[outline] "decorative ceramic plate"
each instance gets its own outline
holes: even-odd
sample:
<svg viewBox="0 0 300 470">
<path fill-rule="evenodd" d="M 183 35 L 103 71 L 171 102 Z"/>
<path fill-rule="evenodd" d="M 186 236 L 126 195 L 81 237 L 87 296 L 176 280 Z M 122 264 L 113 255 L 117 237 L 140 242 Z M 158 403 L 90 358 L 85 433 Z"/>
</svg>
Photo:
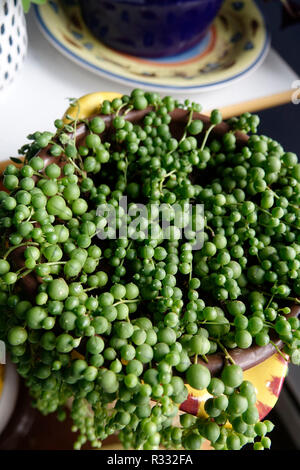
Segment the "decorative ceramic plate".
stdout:
<svg viewBox="0 0 300 470">
<path fill-rule="evenodd" d="M 269 48 L 270 38 L 265 26 L 263 17 L 253 0 L 241 1 L 225 0 L 219 14 L 200 43 L 186 52 L 170 57 L 158 59 L 146 59 L 128 55 L 116 51 L 104 45 L 89 32 L 83 21 L 77 0 L 48 0 L 47 4 L 42 6 L 35 6 L 35 11 L 38 22 L 42 31 L 50 42 L 61 52 L 76 63 L 101 76 L 134 87 L 138 87 L 165 92 L 198 92 L 205 91 L 226 86 L 252 72 L 263 62 Z"/>
</svg>

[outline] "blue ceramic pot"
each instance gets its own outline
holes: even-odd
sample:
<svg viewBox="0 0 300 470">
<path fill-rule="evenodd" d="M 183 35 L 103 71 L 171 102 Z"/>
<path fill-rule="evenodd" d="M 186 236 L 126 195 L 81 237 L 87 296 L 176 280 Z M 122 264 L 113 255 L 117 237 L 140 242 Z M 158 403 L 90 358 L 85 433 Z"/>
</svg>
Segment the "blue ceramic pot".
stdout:
<svg viewBox="0 0 300 470">
<path fill-rule="evenodd" d="M 79 0 L 84 20 L 91 32 L 104 43 L 110 47 L 131 55 L 147 57 L 159 57 L 175 55 L 192 47 L 200 41 L 218 12 L 223 0 Z"/>
</svg>

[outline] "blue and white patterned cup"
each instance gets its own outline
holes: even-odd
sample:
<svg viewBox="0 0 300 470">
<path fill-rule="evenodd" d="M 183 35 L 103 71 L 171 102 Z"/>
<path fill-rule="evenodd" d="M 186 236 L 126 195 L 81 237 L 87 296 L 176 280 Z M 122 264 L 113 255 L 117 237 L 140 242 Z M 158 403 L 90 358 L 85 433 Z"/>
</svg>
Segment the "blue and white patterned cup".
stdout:
<svg viewBox="0 0 300 470">
<path fill-rule="evenodd" d="M 0 0 L 0 90 L 7 86 L 15 77 L 22 66 L 27 50 L 27 33 L 24 13 L 21 0 Z"/>
</svg>

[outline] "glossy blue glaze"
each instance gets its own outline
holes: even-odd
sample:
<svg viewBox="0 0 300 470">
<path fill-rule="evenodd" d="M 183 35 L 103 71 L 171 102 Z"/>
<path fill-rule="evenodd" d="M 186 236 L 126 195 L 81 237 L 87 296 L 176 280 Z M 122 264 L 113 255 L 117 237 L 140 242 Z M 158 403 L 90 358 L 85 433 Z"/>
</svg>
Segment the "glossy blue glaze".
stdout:
<svg viewBox="0 0 300 470">
<path fill-rule="evenodd" d="M 223 0 L 79 0 L 85 23 L 93 34 L 104 43 L 110 47 L 131 55 L 146 57 L 158 57 L 171 56 L 189 49 L 201 40 L 210 24 L 216 16 Z"/>
</svg>

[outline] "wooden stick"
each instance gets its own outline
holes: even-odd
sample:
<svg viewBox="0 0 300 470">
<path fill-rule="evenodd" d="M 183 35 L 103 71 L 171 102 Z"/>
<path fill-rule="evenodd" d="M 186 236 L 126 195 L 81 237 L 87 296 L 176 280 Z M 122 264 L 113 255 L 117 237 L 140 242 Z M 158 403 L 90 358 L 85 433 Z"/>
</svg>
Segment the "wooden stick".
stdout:
<svg viewBox="0 0 300 470">
<path fill-rule="evenodd" d="M 246 101 L 231 105 L 226 106 L 220 109 L 223 119 L 227 119 L 234 116 L 238 116 L 245 112 L 255 113 L 261 110 L 266 109 L 285 104 L 292 102 L 292 97 L 296 94 L 296 89 L 286 90 L 286 91 L 256 99 Z M 207 110 L 203 113 L 209 115 L 211 110 Z"/>
</svg>

